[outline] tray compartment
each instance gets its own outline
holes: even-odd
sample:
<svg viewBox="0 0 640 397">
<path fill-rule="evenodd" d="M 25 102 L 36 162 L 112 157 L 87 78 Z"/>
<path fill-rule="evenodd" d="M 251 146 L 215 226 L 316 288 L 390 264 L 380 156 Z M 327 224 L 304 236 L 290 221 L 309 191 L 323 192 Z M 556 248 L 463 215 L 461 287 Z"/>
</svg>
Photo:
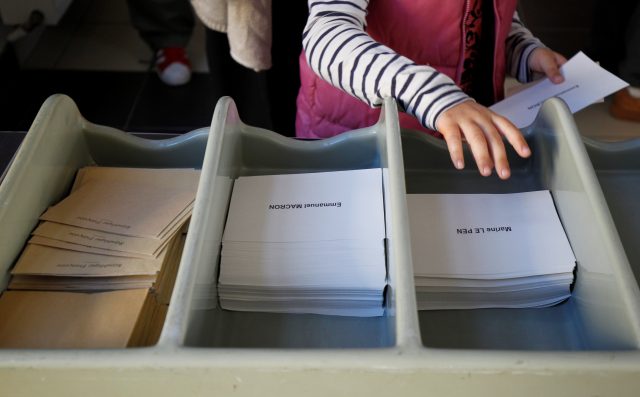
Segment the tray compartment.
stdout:
<svg viewBox="0 0 640 397">
<path fill-rule="evenodd" d="M 623 275 L 630 270 L 624 254 L 619 247 L 616 232 L 612 225 L 598 182 L 572 118 L 562 101 L 554 99 L 545 103 L 536 121 L 525 132 L 533 153 L 530 159 L 519 159 L 511 152 L 512 177 L 507 181 L 501 181 L 495 176 L 483 179 L 473 167 L 474 163 L 468 152 L 466 160 L 468 170 L 460 172 L 453 169 L 444 143 L 424 135 L 406 133 L 403 137 L 403 151 L 408 193 L 502 193 L 546 189 L 551 190 L 560 217 L 577 259 L 577 277 L 571 298 L 555 307 L 537 309 L 496 309 L 419 311 L 419 319 L 423 344 L 428 347 L 461 349 L 554 350 L 636 350 L 638 345 L 638 312 L 637 285 L 625 283 Z"/>
<path fill-rule="evenodd" d="M 248 126 L 240 121 L 235 105 L 228 97 L 218 102 L 212 124 L 212 144 L 207 150 L 202 183 L 206 186 L 195 205 L 192 227 L 197 237 L 187 241 L 183 259 L 194 264 L 194 274 L 179 281 L 181 291 L 182 309 L 173 306 L 168 316 L 174 324 L 186 323 L 184 337 L 176 336 L 181 344 L 196 347 L 278 348 L 375 348 L 392 346 L 396 343 L 393 293 L 395 286 L 392 281 L 386 295 L 387 313 L 381 317 L 365 318 L 299 314 L 236 312 L 221 309 L 218 304 L 216 289 L 221 241 L 234 179 L 240 176 L 295 173 L 387 167 L 386 140 L 386 127 L 384 115 L 379 123 L 363 130 L 353 131 L 331 139 L 319 141 L 302 141 L 284 137 L 273 132 Z"/>
<path fill-rule="evenodd" d="M 178 137 L 160 140 L 150 140 L 134 136 L 119 130 L 90 123 L 83 118 L 72 100 L 65 95 L 54 95 L 44 103 L 10 165 L 0 186 L 0 291 L 5 289 L 10 276 L 9 272 L 45 209 L 67 195 L 78 169 L 88 165 L 131 167 L 164 168 L 201 168 L 208 139 L 208 129 L 200 129 Z"/>
</svg>

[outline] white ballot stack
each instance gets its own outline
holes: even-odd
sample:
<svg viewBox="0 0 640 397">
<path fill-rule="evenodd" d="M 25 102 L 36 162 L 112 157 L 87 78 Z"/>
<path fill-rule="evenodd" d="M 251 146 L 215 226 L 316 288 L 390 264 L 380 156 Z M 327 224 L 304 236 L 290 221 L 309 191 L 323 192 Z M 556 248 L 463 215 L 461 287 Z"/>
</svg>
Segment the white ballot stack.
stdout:
<svg viewBox="0 0 640 397">
<path fill-rule="evenodd" d="M 501 194 L 407 194 L 417 303 L 419 310 L 492 308 L 522 308 L 551 306 L 569 298 L 575 264 L 575 258 L 561 224 L 549 191 L 534 191 L 523 193 Z"/>
<path fill-rule="evenodd" d="M 383 314 L 383 293 L 386 283 L 385 251 L 384 247 L 385 231 L 381 168 L 360 170 L 297 174 L 240 177 L 235 181 L 226 225 L 223 237 L 219 281 L 219 294 L 221 307 L 229 310 L 292 313 L 307 313 L 352 316 L 378 316 Z"/>
</svg>

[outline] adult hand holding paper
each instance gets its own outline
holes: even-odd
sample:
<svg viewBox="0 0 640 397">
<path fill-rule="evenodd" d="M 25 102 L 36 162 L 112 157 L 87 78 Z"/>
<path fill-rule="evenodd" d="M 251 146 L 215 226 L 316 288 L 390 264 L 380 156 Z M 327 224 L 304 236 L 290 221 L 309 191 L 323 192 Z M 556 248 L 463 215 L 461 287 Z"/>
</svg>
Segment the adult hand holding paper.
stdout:
<svg viewBox="0 0 640 397">
<path fill-rule="evenodd" d="M 576 112 L 612 93 L 629 85 L 625 82 L 601 67 L 583 53 L 579 52 L 561 67 L 561 71 L 565 79 L 563 83 L 555 84 L 546 78 L 526 89 L 491 106 L 491 110 L 507 118 L 519 128 L 524 128 L 533 122 L 543 102 L 551 97 L 559 97 L 565 101 L 572 113 Z"/>
</svg>

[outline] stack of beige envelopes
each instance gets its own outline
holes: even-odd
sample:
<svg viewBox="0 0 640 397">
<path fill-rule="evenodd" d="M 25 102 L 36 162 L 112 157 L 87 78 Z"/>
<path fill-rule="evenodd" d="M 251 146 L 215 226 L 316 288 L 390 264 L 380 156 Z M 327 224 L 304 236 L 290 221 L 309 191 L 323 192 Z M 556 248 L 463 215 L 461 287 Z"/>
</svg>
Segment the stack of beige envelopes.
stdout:
<svg viewBox="0 0 640 397">
<path fill-rule="evenodd" d="M 200 172 L 192 169 L 151 169 L 87 167 L 79 171 L 69 196 L 47 210 L 13 269 L 9 289 L 0 298 L 0 347 L 39 348 L 89 348 L 139 346 L 153 344 L 159 336 L 170 299 L 195 198 Z"/>
</svg>

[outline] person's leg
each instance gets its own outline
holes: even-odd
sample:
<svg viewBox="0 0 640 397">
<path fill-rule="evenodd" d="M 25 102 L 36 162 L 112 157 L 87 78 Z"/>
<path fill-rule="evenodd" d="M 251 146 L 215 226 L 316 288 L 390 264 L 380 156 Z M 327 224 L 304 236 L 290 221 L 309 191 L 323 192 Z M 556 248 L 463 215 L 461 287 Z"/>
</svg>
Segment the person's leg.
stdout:
<svg viewBox="0 0 640 397">
<path fill-rule="evenodd" d="M 295 136 L 296 100 L 300 86 L 299 57 L 302 47 L 302 34 L 308 15 L 308 7 L 306 1 L 272 1 L 272 8 L 272 68 L 267 71 L 268 94 L 271 107 L 271 115 L 274 131 L 287 136 Z"/>
<path fill-rule="evenodd" d="M 165 84 L 173 86 L 183 85 L 190 81 L 191 73 L 191 65 L 185 50 L 193 30 L 195 19 L 189 0 L 127 0 L 132 23 L 141 37 L 153 51 L 154 57 L 154 66 L 159 77 Z"/>
<path fill-rule="evenodd" d="M 207 28 L 206 33 L 206 51 L 209 70 L 213 83 L 216 98 L 223 96 L 230 96 L 236 104 L 241 120 L 250 125 L 268 129 L 272 129 L 272 125 L 269 112 L 270 106 L 267 94 L 266 72 L 256 72 L 239 64 L 231 57 L 227 35 Z"/>
<path fill-rule="evenodd" d="M 188 43 L 194 27 L 194 15 L 190 4 L 188 0 L 127 0 L 132 23 L 142 38 L 150 47 L 154 52 L 160 49 L 170 47 L 186 47 Z"/>
</svg>

